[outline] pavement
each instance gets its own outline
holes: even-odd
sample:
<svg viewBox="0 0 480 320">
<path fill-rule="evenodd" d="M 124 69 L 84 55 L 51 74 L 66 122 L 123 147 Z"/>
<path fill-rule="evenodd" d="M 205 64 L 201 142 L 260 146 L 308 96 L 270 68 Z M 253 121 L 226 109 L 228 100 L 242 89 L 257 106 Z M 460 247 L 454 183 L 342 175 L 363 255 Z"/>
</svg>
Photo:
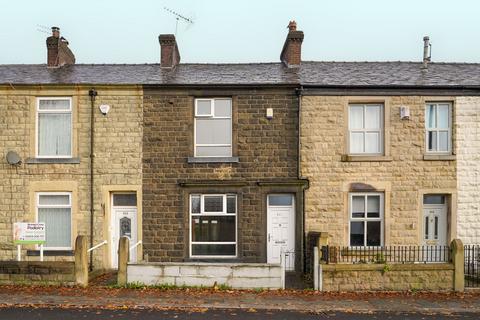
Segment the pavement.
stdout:
<svg viewBox="0 0 480 320">
<path fill-rule="evenodd" d="M 22 308 L 98 309 L 107 310 L 178 310 L 182 311 L 201 310 L 224 310 L 277 311 L 286 311 L 319 314 L 327 312 L 360 313 L 411 313 L 457 315 L 465 314 L 476 315 L 480 320 L 480 291 L 461 294 L 451 293 L 426 293 L 416 292 L 400 293 L 378 292 L 352 293 L 322 293 L 306 290 L 302 291 L 286 290 L 257 292 L 253 291 L 198 289 L 164 289 L 142 288 L 136 289 L 114 288 L 103 286 L 95 286 L 86 288 L 72 287 L 63 287 L 0 286 L 0 309 Z"/>
</svg>

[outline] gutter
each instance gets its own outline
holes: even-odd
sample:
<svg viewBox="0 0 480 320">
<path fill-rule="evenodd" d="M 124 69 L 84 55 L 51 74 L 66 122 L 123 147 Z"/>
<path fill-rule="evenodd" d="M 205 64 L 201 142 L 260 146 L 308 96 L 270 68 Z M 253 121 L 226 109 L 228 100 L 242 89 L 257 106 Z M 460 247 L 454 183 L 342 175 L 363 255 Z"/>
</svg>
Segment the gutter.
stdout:
<svg viewBox="0 0 480 320">
<path fill-rule="evenodd" d="M 90 128 L 90 191 L 90 248 L 94 247 L 93 246 L 94 236 L 93 232 L 94 230 L 94 156 L 95 158 L 94 151 L 94 115 L 95 99 L 98 93 L 94 88 L 89 90 L 89 94 L 91 103 L 91 110 L 90 121 L 91 119 Z M 93 269 L 93 250 L 91 250 L 89 258 L 89 270 L 92 271 Z"/>
</svg>

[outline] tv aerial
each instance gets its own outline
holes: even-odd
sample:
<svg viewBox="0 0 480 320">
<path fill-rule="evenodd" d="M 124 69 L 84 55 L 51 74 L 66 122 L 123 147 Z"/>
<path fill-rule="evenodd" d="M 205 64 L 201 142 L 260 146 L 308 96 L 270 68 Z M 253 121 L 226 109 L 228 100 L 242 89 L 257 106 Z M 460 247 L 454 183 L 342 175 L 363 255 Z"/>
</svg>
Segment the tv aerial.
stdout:
<svg viewBox="0 0 480 320">
<path fill-rule="evenodd" d="M 189 26 L 194 24 L 194 22 L 193 18 L 189 17 L 187 17 L 167 7 L 164 7 L 164 10 L 175 16 L 176 22 L 175 31 L 175 35 L 177 35 L 178 25 L 178 24 L 180 20 L 188 24 Z"/>
<path fill-rule="evenodd" d="M 36 25 L 37 27 L 37 31 L 43 33 L 47 34 L 51 34 L 51 28 L 49 28 L 43 25 L 38 24 Z"/>
</svg>

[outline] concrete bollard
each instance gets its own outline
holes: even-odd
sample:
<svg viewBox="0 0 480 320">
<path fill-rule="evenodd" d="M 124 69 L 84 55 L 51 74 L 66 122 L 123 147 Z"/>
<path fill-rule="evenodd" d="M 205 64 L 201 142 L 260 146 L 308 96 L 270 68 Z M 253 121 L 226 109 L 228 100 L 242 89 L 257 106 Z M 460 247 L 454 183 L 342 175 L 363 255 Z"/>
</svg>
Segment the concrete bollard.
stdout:
<svg viewBox="0 0 480 320">
<path fill-rule="evenodd" d="M 451 243 L 452 257 L 452 261 L 454 265 L 454 290 L 457 292 L 464 292 L 464 265 L 465 261 L 464 256 L 464 245 L 460 239 L 454 239 Z"/>
<path fill-rule="evenodd" d="M 117 284 L 120 286 L 125 286 L 127 283 L 127 266 L 129 259 L 129 238 L 127 237 L 121 237 L 119 242 L 118 255 L 118 265 Z"/>
<path fill-rule="evenodd" d="M 82 235 L 78 235 L 76 239 L 75 246 L 75 280 L 77 285 L 84 287 L 88 286 L 88 268 L 87 241 L 87 237 Z"/>
</svg>

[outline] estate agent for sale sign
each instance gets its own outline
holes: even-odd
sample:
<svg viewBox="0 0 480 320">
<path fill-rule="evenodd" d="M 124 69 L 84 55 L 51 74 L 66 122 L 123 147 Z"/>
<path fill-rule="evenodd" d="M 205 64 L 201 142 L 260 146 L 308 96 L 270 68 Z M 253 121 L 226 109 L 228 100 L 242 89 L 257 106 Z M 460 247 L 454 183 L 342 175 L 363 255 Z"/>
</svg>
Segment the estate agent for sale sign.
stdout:
<svg viewBox="0 0 480 320">
<path fill-rule="evenodd" d="M 30 223 L 18 222 L 14 224 L 14 228 L 13 232 L 14 238 L 14 244 L 20 245 L 23 244 L 36 244 L 41 245 L 45 243 L 45 223 Z"/>
</svg>

